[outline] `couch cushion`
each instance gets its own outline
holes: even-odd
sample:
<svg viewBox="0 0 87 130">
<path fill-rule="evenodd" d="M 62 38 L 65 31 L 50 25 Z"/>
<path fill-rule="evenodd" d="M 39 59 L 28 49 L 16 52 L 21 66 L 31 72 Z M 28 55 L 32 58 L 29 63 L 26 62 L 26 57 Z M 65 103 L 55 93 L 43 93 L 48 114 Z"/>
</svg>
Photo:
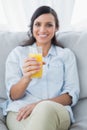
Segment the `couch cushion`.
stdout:
<svg viewBox="0 0 87 130">
<path fill-rule="evenodd" d="M 87 98 L 85 99 L 83 99 L 79 100 L 79 101 L 76 106 L 75 106 L 73 110 L 76 122 L 75 120 L 75 123 L 71 126 L 70 130 L 87 130 L 87 109 L 86 111 L 87 107 Z"/>
<path fill-rule="evenodd" d="M 0 130 L 8 130 L 5 124 L 1 119 L 0 122 Z M 0 116 L 1 116 L 1 115 L 0 114 Z"/>
<path fill-rule="evenodd" d="M 5 117 L 3 116 L 3 112 L 1 108 L 0 109 L 0 130 L 7 130 L 7 128 L 5 124 Z M 4 101 L 2 100 L 0 100 L 0 103 Z"/>
<path fill-rule="evenodd" d="M 62 45 L 65 47 L 68 47 L 72 49 L 73 47 L 76 43 L 80 37 L 82 33 L 80 32 L 74 32 L 70 31 L 72 32 L 68 31 L 70 32 L 59 32 L 57 35 L 57 39 L 60 43 Z"/>
<path fill-rule="evenodd" d="M 26 33 L 24 32 L 25 33 L 21 32 L 23 33 L 17 32 L 0 32 L 0 46 L 1 44 L 0 51 L 0 98 L 6 98 L 7 96 L 6 97 L 5 84 L 5 62 L 9 52 L 16 46 L 22 42 L 25 38 L 26 37 Z"/>
<path fill-rule="evenodd" d="M 87 75 L 87 56 L 86 58 L 87 50 L 87 31 L 83 32 L 69 32 L 60 34 L 58 38 L 61 43 L 64 47 L 68 47 L 75 53 L 77 61 L 78 71 L 79 75 L 80 87 L 81 91 L 80 95 L 80 99 L 83 98 L 87 97 L 87 90 L 86 92 L 87 86 L 87 77 L 86 79 Z"/>
</svg>

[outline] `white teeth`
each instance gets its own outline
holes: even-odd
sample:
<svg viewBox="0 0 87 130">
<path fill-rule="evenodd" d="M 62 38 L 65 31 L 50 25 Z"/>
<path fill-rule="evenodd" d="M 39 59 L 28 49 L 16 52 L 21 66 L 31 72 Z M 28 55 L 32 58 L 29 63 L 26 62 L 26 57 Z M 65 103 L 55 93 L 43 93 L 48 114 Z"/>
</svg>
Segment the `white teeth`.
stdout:
<svg viewBox="0 0 87 130">
<path fill-rule="evenodd" d="M 41 35 L 43 34 L 39 35 L 41 37 L 46 37 L 48 35 Z"/>
</svg>

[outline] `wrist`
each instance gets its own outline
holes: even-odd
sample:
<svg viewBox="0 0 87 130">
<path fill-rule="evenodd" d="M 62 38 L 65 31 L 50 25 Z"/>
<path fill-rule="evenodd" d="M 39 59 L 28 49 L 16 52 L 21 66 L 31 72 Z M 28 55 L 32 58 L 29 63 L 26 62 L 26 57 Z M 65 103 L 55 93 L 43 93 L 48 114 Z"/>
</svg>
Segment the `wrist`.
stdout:
<svg viewBox="0 0 87 130">
<path fill-rule="evenodd" d="M 33 79 L 29 78 L 28 78 L 24 76 L 23 76 L 22 79 L 25 84 L 27 84 Z"/>
</svg>

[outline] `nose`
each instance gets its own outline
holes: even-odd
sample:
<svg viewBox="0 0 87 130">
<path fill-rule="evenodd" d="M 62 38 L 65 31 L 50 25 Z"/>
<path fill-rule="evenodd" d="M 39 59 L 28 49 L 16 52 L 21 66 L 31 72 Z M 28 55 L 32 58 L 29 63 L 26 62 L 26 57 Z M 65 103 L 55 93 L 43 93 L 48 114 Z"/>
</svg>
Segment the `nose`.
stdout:
<svg viewBox="0 0 87 130">
<path fill-rule="evenodd" d="M 45 26 L 41 26 L 40 28 L 40 32 L 46 32 L 46 27 Z"/>
</svg>

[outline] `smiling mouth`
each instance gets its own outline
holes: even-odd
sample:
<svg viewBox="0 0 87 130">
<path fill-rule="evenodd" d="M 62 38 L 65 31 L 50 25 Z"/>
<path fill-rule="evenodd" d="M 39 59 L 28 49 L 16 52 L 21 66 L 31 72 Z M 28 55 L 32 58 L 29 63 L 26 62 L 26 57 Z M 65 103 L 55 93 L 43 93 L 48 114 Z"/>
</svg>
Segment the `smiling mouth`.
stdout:
<svg viewBox="0 0 87 130">
<path fill-rule="evenodd" d="M 39 34 L 38 36 L 42 38 L 45 38 L 49 35 L 45 34 Z"/>
</svg>

